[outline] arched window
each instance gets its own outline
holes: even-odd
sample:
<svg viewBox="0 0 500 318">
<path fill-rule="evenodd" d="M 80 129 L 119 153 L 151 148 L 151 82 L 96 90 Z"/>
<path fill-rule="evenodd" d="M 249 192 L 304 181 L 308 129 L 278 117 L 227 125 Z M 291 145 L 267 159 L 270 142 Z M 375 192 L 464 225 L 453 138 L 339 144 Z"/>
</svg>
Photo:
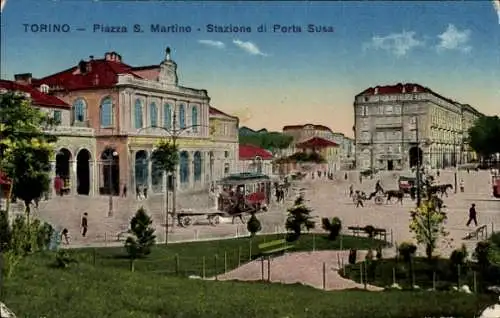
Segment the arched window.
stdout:
<svg viewBox="0 0 500 318">
<path fill-rule="evenodd" d="M 179 127 L 180 129 L 184 129 L 186 127 L 185 112 L 185 107 L 182 103 L 179 107 Z"/>
<path fill-rule="evenodd" d="M 180 153 L 179 158 L 180 182 L 181 184 L 185 184 L 189 182 L 189 176 L 190 172 L 189 165 L 189 157 L 188 152 L 184 151 Z"/>
<path fill-rule="evenodd" d="M 156 105 L 156 103 L 152 102 L 150 105 L 150 126 L 155 127 L 159 126 L 158 125 L 158 109 Z"/>
<path fill-rule="evenodd" d="M 73 104 L 73 122 L 84 122 L 86 119 L 86 104 L 84 100 L 80 98 L 76 100 L 75 100 Z"/>
<path fill-rule="evenodd" d="M 170 130 L 171 129 L 172 117 L 172 109 L 170 104 L 166 103 L 165 105 L 164 103 L 164 112 L 163 117 L 164 115 L 164 120 L 163 127 Z"/>
<path fill-rule="evenodd" d="M 142 101 L 139 99 L 138 98 L 135 102 L 134 114 L 135 116 L 135 128 L 138 129 L 143 128 L 143 112 Z"/>
<path fill-rule="evenodd" d="M 112 100 L 110 97 L 106 97 L 101 101 L 100 110 L 100 117 L 101 127 L 104 128 L 111 127 L 113 124 L 113 109 Z"/>
<path fill-rule="evenodd" d="M 193 132 L 197 132 L 198 130 L 198 126 L 197 128 L 198 122 L 198 110 L 197 106 L 192 106 L 192 125 L 193 126 L 192 128 Z"/>
</svg>

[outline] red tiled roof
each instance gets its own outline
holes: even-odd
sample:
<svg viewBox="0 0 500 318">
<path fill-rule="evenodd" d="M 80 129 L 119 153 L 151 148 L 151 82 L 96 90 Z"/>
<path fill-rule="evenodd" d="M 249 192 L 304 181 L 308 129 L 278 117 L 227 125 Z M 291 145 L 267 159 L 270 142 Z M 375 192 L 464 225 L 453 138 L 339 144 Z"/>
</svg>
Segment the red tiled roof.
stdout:
<svg viewBox="0 0 500 318">
<path fill-rule="evenodd" d="M 433 91 L 429 88 L 415 83 L 407 83 L 405 84 L 399 83 L 395 85 L 380 86 L 372 87 L 365 90 L 357 95 L 355 96 L 372 95 L 387 95 L 392 94 L 415 93 L 429 93 L 452 104 L 457 104 L 457 102 L 449 98 L 443 96 Z"/>
<path fill-rule="evenodd" d="M 314 129 L 324 131 L 332 132 L 333 131 L 329 128 L 323 125 L 307 124 L 303 125 L 288 125 L 283 127 L 282 129 L 283 131 L 290 130 L 296 130 L 303 129 L 307 126 L 313 126 Z"/>
<path fill-rule="evenodd" d="M 335 147 L 340 146 L 336 143 L 319 137 L 314 137 L 312 138 L 307 140 L 303 142 L 296 145 L 297 148 L 320 148 Z"/>
<path fill-rule="evenodd" d="M 248 145 L 240 144 L 239 147 L 239 159 L 242 160 L 252 160 L 258 157 L 262 158 L 264 160 L 271 160 L 273 157 L 272 153 L 266 150 L 253 145 Z"/>
<path fill-rule="evenodd" d="M 223 116 L 235 119 L 238 119 L 238 117 L 230 115 L 226 113 L 221 111 L 218 109 L 214 107 L 210 106 L 209 109 L 209 115 L 214 115 Z"/>
<path fill-rule="evenodd" d="M 13 81 L 4 80 L 0 80 L 0 89 L 5 89 L 9 91 L 20 91 L 25 93 L 29 93 L 31 97 L 32 104 L 36 106 L 42 106 L 60 108 L 70 108 L 71 106 L 58 98 L 54 96 L 40 92 L 39 90 L 30 86 L 25 85 L 17 83 Z"/>
<path fill-rule="evenodd" d="M 42 84 L 46 84 L 53 89 L 74 90 L 87 89 L 110 88 L 114 86 L 118 80 L 118 74 L 129 74 L 137 78 L 143 78 L 134 73 L 134 68 L 128 65 L 118 61 L 114 61 L 103 59 L 86 61 L 88 70 L 89 71 L 82 75 L 78 70 L 78 65 L 58 73 L 41 78 L 32 80 L 32 85 L 37 86 Z"/>
</svg>

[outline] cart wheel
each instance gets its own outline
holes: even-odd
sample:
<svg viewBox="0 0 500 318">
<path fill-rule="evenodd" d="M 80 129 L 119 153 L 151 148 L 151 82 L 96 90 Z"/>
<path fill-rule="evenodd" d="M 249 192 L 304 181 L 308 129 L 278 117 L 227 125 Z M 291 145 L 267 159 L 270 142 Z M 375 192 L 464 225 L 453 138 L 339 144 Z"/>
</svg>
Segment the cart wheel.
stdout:
<svg viewBox="0 0 500 318">
<path fill-rule="evenodd" d="M 383 198 L 384 197 L 375 197 L 375 203 L 378 205 L 382 205 L 384 201 Z"/>
<path fill-rule="evenodd" d="M 183 218 L 182 216 L 181 223 L 183 227 L 186 227 L 192 224 L 192 221 L 190 217 L 186 216 L 184 216 Z"/>
<path fill-rule="evenodd" d="M 213 224 L 217 225 L 220 224 L 220 217 L 219 215 L 215 215 L 212 220 Z"/>
</svg>

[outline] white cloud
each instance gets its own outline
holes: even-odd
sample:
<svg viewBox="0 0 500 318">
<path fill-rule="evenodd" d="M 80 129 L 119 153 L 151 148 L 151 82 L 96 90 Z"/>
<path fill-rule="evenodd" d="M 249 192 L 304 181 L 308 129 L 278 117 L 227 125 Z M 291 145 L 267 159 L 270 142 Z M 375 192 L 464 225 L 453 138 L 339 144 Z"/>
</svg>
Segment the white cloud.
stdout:
<svg viewBox="0 0 500 318">
<path fill-rule="evenodd" d="M 468 52 L 473 48 L 469 44 L 470 37 L 471 31 L 467 29 L 461 31 L 456 28 L 453 24 L 449 24 L 446 30 L 442 34 L 438 35 L 440 42 L 437 46 L 438 51 L 447 50 L 458 50 L 464 52 Z"/>
<path fill-rule="evenodd" d="M 251 42 L 246 42 L 238 40 L 233 40 L 233 44 L 234 44 L 241 49 L 252 55 L 258 55 L 267 56 L 267 54 L 263 53 L 258 47 L 257 45 Z"/>
<path fill-rule="evenodd" d="M 220 41 L 208 40 L 198 40 L 198 43 L 209 46 L 214 47 L 220 49 L 226 48 L 224 43 Z"/>
<path fill-rule="evenodd" d="M 398 57 L 404 56 L 413 49 L 420 46 L 424 46 L 424 42 L 416 38 L 416 33 L 412 31 L 408 32 L 404 31 L 401 33 L 393 33 L 386 36 L 373 36 L 371 42 L 365 45 L 365 49 L 369 48 L 380 49 L 385 50 L 393 54 Z"/>
</svg>

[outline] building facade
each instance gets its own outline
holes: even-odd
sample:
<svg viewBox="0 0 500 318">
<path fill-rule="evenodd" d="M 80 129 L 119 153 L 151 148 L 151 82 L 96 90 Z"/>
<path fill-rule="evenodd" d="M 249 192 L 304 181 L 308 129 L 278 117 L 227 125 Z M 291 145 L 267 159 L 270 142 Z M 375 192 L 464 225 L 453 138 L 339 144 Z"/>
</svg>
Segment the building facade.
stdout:
<svg viewBox="0 0 500 318">
<path fill-rule="evenodd" d="M 56 154 L 55 159 L 52 163 L 52 179 L 57 175 L 63 179 L 66 193 L 76 193 L 88 195 L 94 195 L 98 190 L 95 184 L 90 181 L 97 178 L 97 172 L 91 159 L 91 153 L 95 153 L 96 149 L 96 140 L 94 137 L 94 129 L 87 127 L 73 126 L 71 122 L 71 116 L 72 112 L 71 105 L 56 97 L 48 94 L 48 87 L 43 86 L 36 88 L 29 85 L 19 83 L 12 81 L 0 80 L 0 93 L 9 91 L 21 93 L 31 102 L 32 107 L 36 107 L 56 120 L 56 126 L 47 132 L 57 136 L 57 140 L 54 146 L 56 150 Z M 54 190 L 52 186 L 52 194 L 54 194 Z"/>
<path fill-rule="evenodd" d="M 239 147 L 239 153 L 238 172 L 250 172 L 262 174 L 270 176 L 273 175 L 273 154 L 266 150 L 253 145 L 245 145 L 241 144 Z"/>
<path fill-rule="evenodd" d="M 356 167 L 362 170 L 369 169 L 392 170 L 406 169 L 421 164 L 433 168 L 442 168 L 463 163 L 463 148 L 464 132 L 466 128 L 463 124 L 464 105 L 442 96 L 423 86 L 416 84 L 398 84 L 391 86 L 379 86 L 367 89 L 356 96 L 354 101 L 355 115 Z"/>
<path fill-rule="evenodd" d="M 340 170 L 342 158 L 344 156 L 342 144 L 343 144 L 345 136 L 341 133 L 335 133 L 329 128 L 323 125 L 306 124 L 304 125 L 291 125 L 283 127 L 283 133 L 293 137 L 293 141 L 288 152 L 291 154 L 301 150 L 296 147 L 297 144 L 302 143 L 313 138 L 321 138 L 339 145 L 335 147 L 328 147 L 320 151 L 327 162 L 329 172 Z"/>
<path fill-rule="evenodd" d="M 107 52 L 103 59 L 95 59 L 91 55 L 87 61 L 80 61 L 78 65 L 52 75 L 37 79 L 31 78 L 31 74 L 16 75 L 17 82 L 34 87 L 44 87 L 49 95 L 55 96 L 70 105 L 66 119 L 73 129 L 88 129 L 94 132 L 95 148 L 87 149 L 89 158 L 89 169 L 94 171 L 91 188 L 97 189 L 96 193 L 117 195 L 126 187 L 131 191 L 146 188 L 152 193 L 162 192 L 166 183 L 166 177 L 162 171 L 154 166 L 150 159 L 156 143 L 163 138 L 175 140 L 179 148 L 179 161 L 176 180 L 179 191 L 187 191 L 205 188 L 210 182 L 221 178 L 235 168 L 238 156 L 238 119 L 223 113 L 210 106 L 210 98 L 206 90 L 190 88 L 179 85 L 177 73 L 177 64 L 171 59 L 169 47 L 161 64 L 139 67 L 133 67 L 124 63 L 121 56 L 115 52 Z M 77 157 L 81 150 L 63 147 L 58 152 L 69 152 L 70 158 Z M 84 181 L 77 172 L 73 177 L 79 185 Z"/>
</svg>

